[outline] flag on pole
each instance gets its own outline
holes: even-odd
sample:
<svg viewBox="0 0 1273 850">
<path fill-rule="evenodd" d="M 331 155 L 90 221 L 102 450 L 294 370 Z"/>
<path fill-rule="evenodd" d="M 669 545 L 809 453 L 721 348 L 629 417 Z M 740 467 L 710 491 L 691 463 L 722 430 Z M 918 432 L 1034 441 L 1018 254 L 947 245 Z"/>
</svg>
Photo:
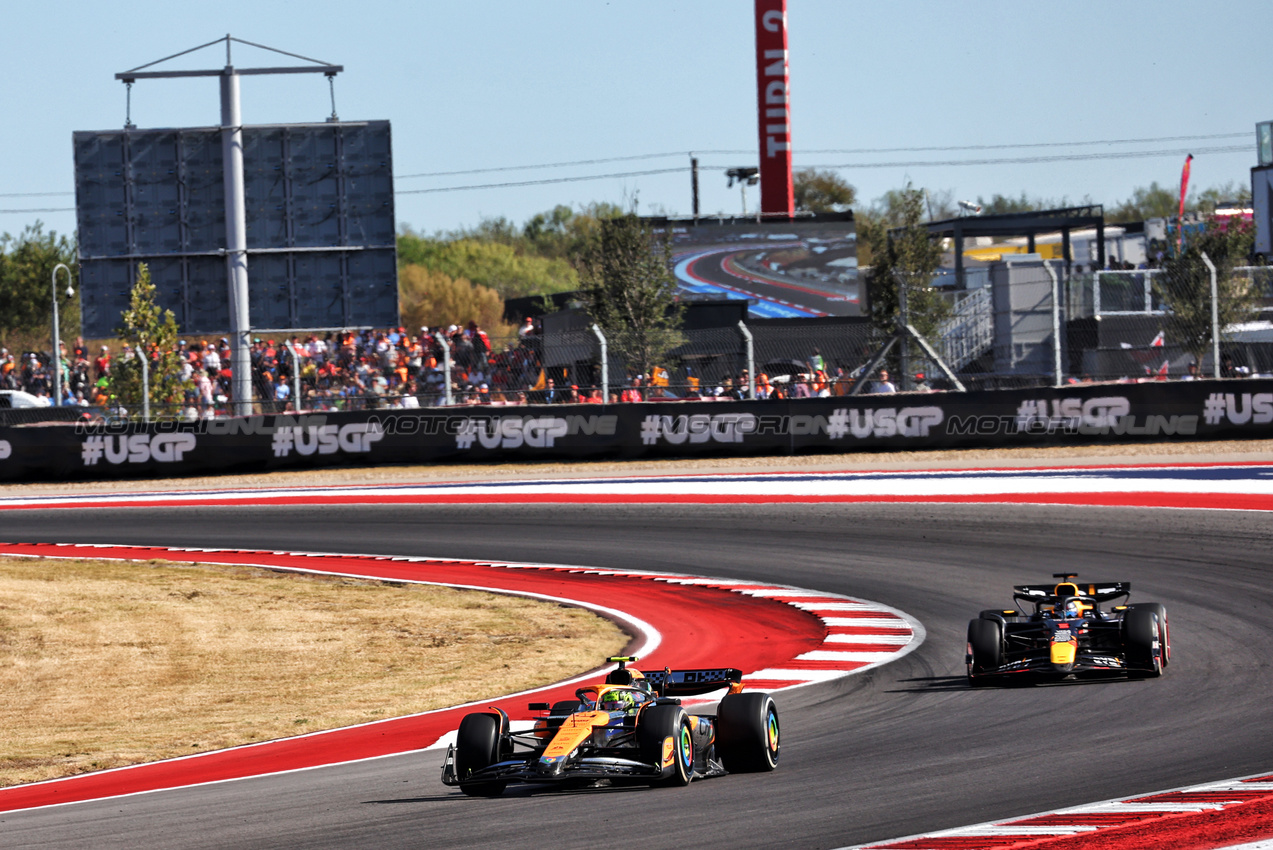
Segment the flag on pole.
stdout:
<svg viewBox="0 0 1273 850">
<path fill-rule="evenodd" d="M 1191 167 L 1191 162 L 1193 158 L 1192 154 L 1188 154 L 1182 170 L 1179 205 L 1177 249 L 1178 253 L 1181 251 L 1183 239 L 1183 219 Z"/>
</svg>

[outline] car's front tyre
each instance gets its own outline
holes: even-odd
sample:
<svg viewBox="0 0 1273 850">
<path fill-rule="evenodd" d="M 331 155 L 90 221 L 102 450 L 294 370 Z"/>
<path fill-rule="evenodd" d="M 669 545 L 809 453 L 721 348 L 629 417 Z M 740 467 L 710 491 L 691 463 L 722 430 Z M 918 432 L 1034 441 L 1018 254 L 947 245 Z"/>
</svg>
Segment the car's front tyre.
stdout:
<svg viewBox="0 0 1273 850">
<path fill-rule="evenodd" d="M 455 762 L 456 774 L 461 791 L 467 796 L 494 797 L 503 793 L 507 783 L 500 781 L 471 781 L 467 778 L 500 760 L 500 724 L 496 715 L 481 713 L 467 714 L 462 720 L 457 735 Z"/>
<path fill-rule="evenodd" d="M 661 767 L 661 776 L 650 783 L 656 786 L 687 786 L 693 777 L 693 767 L 695 754 L 693 737 L 689 718 L 679 705 L 655 705 L 646 709 L 641 716 L 638 727 L 638 740 L 644 762 Z M 671 742 L 671 765 L 664 765 L 664 750 L 669 738 Z"/>
<path fill-rule="evenodd" d="M 985 684 L 987 680 L 981 676 L 999 669 L 1003 663 L 1003 625 L 995 620 L 978 618 L 970 621 L 967 634 L 967 673 L 970 686 L 975 687 Z"/>
<path fill-rule="evenodd" d="M 1130 607 L 1125 613 L 1122 624 L 1124 645 L 1129 669 L 1129 678 L 1155 678 L 1161 676 L 1163 670 L 1159 615 L 1150 605 Z"/>
</svg>

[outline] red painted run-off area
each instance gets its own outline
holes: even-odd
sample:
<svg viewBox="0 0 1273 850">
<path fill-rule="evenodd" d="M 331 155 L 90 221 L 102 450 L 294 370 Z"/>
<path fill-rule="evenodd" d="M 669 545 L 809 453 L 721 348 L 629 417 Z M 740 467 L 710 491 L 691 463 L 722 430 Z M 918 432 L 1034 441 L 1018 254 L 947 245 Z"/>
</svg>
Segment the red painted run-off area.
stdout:
<svg viewBox="0 0 1273 850">
<path fill-rule="evenodd" d="M 1107 492 L 903 495 L 702 494 L 553 493 L 466 493 L 462 491 L 402 493 L 355 493 L 325 492 L 318 489 L 292 495 L 263 494 L 246 496 L 222 495 L 215 492 L 189 496 L 166 496 L 133 501 L 79 497 L 67 502 L 34 502 L 0 505 L 0 510 L 185 507 L 216 505 L 280 505 L 503 504 L 767 504 L 790 503 L 883 503 L 1016 504 L 1273 511 L 1273 495 L 1237 493 Z"/>
<path fill-rule="evenodd" d="M 47 544 L 1 544 L 0 553 L 53 557 L 87 557 L 253 565 L 362 576 L 387 580 L 431 582 L 546 595 L 630 613 L 660 633 L 663 642 L 639 664 L 650 669 L 670 667 L 699 668 L 730 666 L 748 671 L 791 666 L 791 659 L 821 646 L 827 631 L 818 617 L 783 602 L 749 596 L 716 587 L 660 581 L 657 576 L 619 575 L 548 568 L 530 568 L 455 561 L 399 561 L 386 558 L 302 555 L 245 551 L 192 552 L 155 547 L 87 547 Z M 453 708 L 359 726 L 37 784 L 0 789 L 0 812 L 274 773 L 406 752 L 431 745 L 457 725 L 469 708 Z M 514 719 L 528 719 L 527 702 L 572 698 L 576 685 L 550 687 L 529 695 L 494 699 L 480 705 L 499 705 Z"/>
<path fill-rule="evenodd" d="M 1046 815 L 1002 824 L 1003 834 L 935 836 L 869 845 L 880 850 L 1141 850 L 1148 847 L 1157 850 L 1213 850 L 1273 838 L 1273 795 L 1265 790 L 1246 795 L 1247 799 L 1225 807 L 1199 812 L 1104 812 L 1081 815 Z M 1045 827 L 1058 825 L 1096 827 L 1091 830 L 1063 836 L 1045 836 L 1009 833 L 1012 827 Z M 1138 803 L 1183 803 L 1198 795 L 1185 792 L 1173 792 L 1123 801 L 1130 807 Z M 1223 796 L 1225 801 L 1241 800 L 1243 795 L 1226 792 Z"/>
</svg>

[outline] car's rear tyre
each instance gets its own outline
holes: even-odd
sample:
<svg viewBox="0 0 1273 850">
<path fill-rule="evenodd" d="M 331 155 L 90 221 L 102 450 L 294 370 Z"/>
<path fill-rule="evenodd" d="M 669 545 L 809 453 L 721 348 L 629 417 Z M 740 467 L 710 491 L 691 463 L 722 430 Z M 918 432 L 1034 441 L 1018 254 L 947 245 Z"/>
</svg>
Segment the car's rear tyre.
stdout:
<svg viewBox="0 0 1273 850">
<path fill-rule="evenodd" d="M 720 702 L 716 722 L 716 752 L 728 772 L 764 772 L 776 769 L 780 753 L 780 728 L 777 710 L 771 697 L 764 693 L 727 694 Z"/>
<path fill-rule="evenodd" d="M 1130 678 L 1155 678 L 1162 675 L 1161 645 L 1159 638 L 1160 628 L 1158 613 L 1149 606 L 1137 606 L 1128 608 L 1123 619 L 1123 637 Z M 1157 653 L 1154 648 L 1155 643 L 1160 643 L 1160 649 Z"/>
<path fill-rule="evenodd" d="M 467 781 L 467 777 L 478 771 L 498 762 L 500 758 L 500 724 L 495 715 L 475 713 L 466 715 L 462 720 L 457 735 L 455 767 L 461 790 L 465 795 L 487 797 L 499 796 L 505 789 L 507 783 L 500 781 Z"/>
<path fill-rule="evenodd" d="M 999 669 L 1003 663 L 1003 626 L 994 620 L 977 618 L 969 622 L 967 637 L 968 664 L 967 669 L 970 686 L 977 687 L 987 683 L 986 679 L 981 676 Z"/>
<path fill-rule="evenodd" d="M 691 726 L 684 709 L 677 705 L 656 705 L 646 709 L 641 715 L 637 731 L 642 760 L 651 765 L 663 766 L 664 742 L 670 738 L 672 742 L 672 765 L 662 768 L 661 776 L 651 781 L 653 786 L 684 786 L 689 784 L 693 776 L 694 744 Z"/>
</svg>

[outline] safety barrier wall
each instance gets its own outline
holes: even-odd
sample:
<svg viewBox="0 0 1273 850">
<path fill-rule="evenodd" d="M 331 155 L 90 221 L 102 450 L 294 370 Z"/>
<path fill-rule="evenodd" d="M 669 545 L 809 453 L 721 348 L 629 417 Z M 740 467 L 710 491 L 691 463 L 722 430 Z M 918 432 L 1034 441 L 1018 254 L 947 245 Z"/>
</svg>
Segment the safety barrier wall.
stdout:
<svg viewBox="0 0 1273 850">
<path fill-rule="evenodd" d="M 142 424 L 135 422 L 66 423 L 0 429 L 0 481 L 147 477 L 354 465 L 513 460 L 679 457 L 845 451 L 1051 445 L 1198 439 L 1273 437 L 1273 379 L 1074 385 L 1059 388 L 942 393 L 916 393 L 767 401 L 668 402 L 510 406 L 477 405 L 461 408 L 321 413 Z"/>
</svg>

